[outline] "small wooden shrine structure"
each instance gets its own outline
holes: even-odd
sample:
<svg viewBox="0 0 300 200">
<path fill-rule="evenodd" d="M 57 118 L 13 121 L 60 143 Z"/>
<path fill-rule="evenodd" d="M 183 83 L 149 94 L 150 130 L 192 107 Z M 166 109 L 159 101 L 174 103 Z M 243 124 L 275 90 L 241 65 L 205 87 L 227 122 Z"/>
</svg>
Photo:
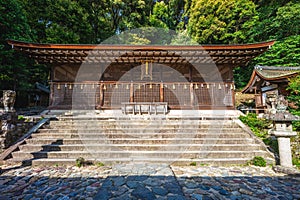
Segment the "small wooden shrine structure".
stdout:
<svg viewBox="0 0 300 200">
<path fill-rule="evenodd" d="M 266 51 L 275 41 L 261 43 L 237 45 L 196 45 L 186 46 L 114 45 L 81 45 L 59 44 L 37 44 L 10 40 L 8 42 L 14 49 L 25 53 L 38 62 L 51 66 L 50 95 L 50 109 L 69 109 L 75 101 L 74 94 L 76 89 L 76 102 L 81 101 L 83 109 L 88 103 L 99 109 L 120 109 L 124 103 L 157 102 L 167 103 L 169 109 L 234 109 L 234 90 L 233 69 L 238 66 L 245 66 L 250 60 Z"/>
<path fill-rule="evenodd" d="M 255 93 L 255 103 L 256 109 L 264 111 L 267 107 L 268 95 L 273 95 L 273 94 L 277 96 L 281 95 L 286 96 L 288 95 L 288 91 L 286 89 L 288 85 L 289 79 L 296 76 L 300 73 L 300 67 L 288 67 L 266 66 L 255 66 L 250 79 L 247 85 L 242 91 L 242 93 Z"/>
</svg>

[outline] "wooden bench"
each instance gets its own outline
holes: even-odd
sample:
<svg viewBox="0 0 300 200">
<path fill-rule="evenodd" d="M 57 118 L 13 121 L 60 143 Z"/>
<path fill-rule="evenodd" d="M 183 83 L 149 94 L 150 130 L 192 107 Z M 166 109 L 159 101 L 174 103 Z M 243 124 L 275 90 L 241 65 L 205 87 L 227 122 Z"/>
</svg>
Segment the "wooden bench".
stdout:
<svg viewBox="0 0 300 200">
<path fill-rule="evenodd" d="M 167 102 L 123 102 L 122 105 L 122 112 L 125 114 L 144 114 L 146 113 L 150 115 L 153 114 L 166 114 L 167 112 Z"/>
</svg>

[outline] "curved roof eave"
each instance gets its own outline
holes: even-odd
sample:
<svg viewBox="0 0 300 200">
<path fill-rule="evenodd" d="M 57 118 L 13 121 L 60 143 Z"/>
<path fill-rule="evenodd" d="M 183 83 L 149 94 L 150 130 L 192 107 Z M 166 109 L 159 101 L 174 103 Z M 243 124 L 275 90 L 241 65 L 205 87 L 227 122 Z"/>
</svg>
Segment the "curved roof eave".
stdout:
<svg viewBox="0 0 300 200">
<path fill-rule="evenodd" d="M 93 44 L 56 44 L 36 43 L 32 43 L 20 41 L 12 40 L 7 40 L 8 44 L 9 44 L 15 47 L 21 47 L 37 49 L 61 49 L 92 50 L 99 49 L 104 50 L 108 49 L 109 50 L 116 50 L 120 49 L 125 50 L 134 50 L 138 49 L 153 50 L 157 49 L 162 50 L 199 50 L 203 49 L 208 50 L 236 50 L 240 49 L 243 50 L 247 49 L 252 50 L 250 49 L 264 48 L 268 47 L 269 49 L 275 42 L 275 40 L 265 42 L 246 44 L 234 44 L 228 45 L 224 44 L 220 45 L 121 45 L 113 45 L 101 44 L 97 45 Z"/>
</svg>

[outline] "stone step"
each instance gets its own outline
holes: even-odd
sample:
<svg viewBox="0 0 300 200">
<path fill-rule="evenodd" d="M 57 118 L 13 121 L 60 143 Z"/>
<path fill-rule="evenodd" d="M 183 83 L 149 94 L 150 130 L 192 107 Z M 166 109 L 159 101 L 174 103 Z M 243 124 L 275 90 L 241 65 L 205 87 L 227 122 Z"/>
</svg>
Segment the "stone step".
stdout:
<svg viewBox="0 0 300 200">
<path fill-rule="evenodd" d="M 234 121 L 230 120 L 217 120 L 193 119 L 186 119 L 182 118 L 172 119 L 160 118 L 162 117 L 155 118 L 151 118 L 147 117 L 143 118 L 137 118 L 132 117 L 134 118 L 120 119 L 113 118 L 107 119 L 98 119 L 94 118 L 82 119 L 77 119 L 77 118 L 65 120 L 51 120 L 51 123 L 56 124 L 60 124 L 75 123 L 79 122 L 94 123 L 126 123 L 130 122 L 135 123 L 147 123 L 151 122 L 168 123 L 179 123 L 177 122 L 186 123 L 196 123 L 209 124 L 213 123 L 226 124 L 235 124 Z"/>
<path fill-rule="evenodd" d="M 245 151 L 264 150 L 261 146 L 257 144 L 251 144 L 246 146 L 243 144 L 233 144 L 235 145 L 227 144 L 200 144 L 202 145 L 196 144 L 189 144 L 188 146 L 185 144 L 169 144 L 165 145 L 159 144 L 150 144 L 145 145 L 141 144 L 108 144 L 100 145 L 96 143 L 94 144 L 90 144 L 87 146 L 82 145 L 84 144 L 62 145 L 58 144 L 44 145 L 43 146 L 39 145 L 34 145 L 28 144 L 20 146 L 20 151 L 27 152 L 27 153 L 41 151 L 74 151 L 72 150 L 81 151 L 89 151 L 93 150 L 98 151 L 104 151 L 113 149 L 128 150 L 167 150 L 188 150 L 199 151 L 203 150 L 222 151 L 231 151 L 229 150 L 238 151 Z"/>
<path fill-rule="evenodd" d="M 116 150 L 114 151 L 108 150 L 104 151 L 95 151 L 91 152 L 83 151 L 46 151 L 32 152 L 30 153 L 21 151 L 13 152 L 13 157 L 25 159 L 40 158 L 77 158 L 82 157 L 86 159 L 93 158 L 101 159 L 114 158 L 118 161 L 117 158 L 143 158 L 141 157 L 148 158 L 181 158 L 181 157 L 186 158 L 212 158 L 233 158 L 261 156 L 265 156 L 267 152 L 258 150 L 252 151 L 204 151 L 189 151 L 191 150 L 183 151 L 165 151 L 161 150 L 153 151 L 136 151 L 122 150 L 124 151 Z"/>
<path fill-rule="evenodd" d="M 51 133 L 40 133 L 32 134 L 31 137 L 34 138 L 49 138 L 58 139 L 79 138 L 96 138 L 94 139 L 101 138 L 147 138 L 175 138 L 173 137 L 186 138 L 245 138 L 250 137 L 243 133 L 232 133 L 212 132 L 207 132 L 209 133 L 201 132 L 190 133 L 170 132 L 165 132 L 161 133 L 157 132 L 147 133 L 142 132 L 138 133 L 127 132 L 119 133 L 112 132 L 106 133 L 107 132 L 100 133 L 102 132 L 86 133 L 53 133 L 49 132 Z"/>
<path fill-rule="evenodd" d="M 42 139 L 37 138 L 27 139 L 26 142 L 28 144 L 39 144 L 43 145 L 56 144 L 86 144 L 84 145 L 92 144 L 96 141 L 100 144 L 111 144 L 109 143 L 118 144 L 168 144 L 172 143 L 177 144 L 185 144 L 187 145 L 192 143 L 197 144 L 249 144 L 254 143 L 253 139 L 249 138 L 180 138 L 176 137 L 174 138 L 108 138 L 98 138 L 97 140 L 93 139 L 80 138 L 76 139 L 66 139 L 44 138 L 40 138 Z"/>
<path fill-rule="evenodd" d="M 106 119 L 108 120 L 90 118 L 74 119 L 69 117 L 59 121 L 51 121 L 49 125 L 46 125 L 36 133 L 32 134 L 32 137 L 26 140 L 25 144 L 19 147 L 20 151 L 13 152 L 11 161 L 24 161 L 33 164 L 70 164 L 74 165 L 77 158 L 83 157 L 87 160 L 93 161 L 97 160 L 101 162 L 144 162 L 167 163 L 189 164 L 193 162 L 205 164 L 244 164 L 255 156 L 270 157 L 265 147 L 255 140 L 236 123 L 230 120 L 190 120 L 188 119 L 176 120 L 177 119 L 167 120 L 160 118 L 149 120 L 149 118 L 142 119 L 137 117 L 130 119 Z"/>
<path fill-rule="evenodd" d="M 153 121 L 149 122 L 132 122 L 128 121 L 123 123 L 118 121 L 114 122 L 87 122 L 77 121 L 79 122 L 67 123 L 52 123 L 51 121 L 50 126 L 53 127 L 64 127 L 68 126 L 83 127 L 91 127 L 89 126 L 98 127 L 116 127 L 114 126 L 123 127 L 137 127 L 144 126 L 155 127 L 159 126 L 170 127 L 179 127 L 177 126 L 187 127 L 191 126 L 192 127 L 223 127 L 234 128 L 238 128 L 240 127 L 236 124 L 227 124 L 214 122 L 214 123 L 210 122 L 212 123 L 191 122 L 193 123 L 187 122 L 162 122 L 158 121 L 158 122 Z"/>
<path fill-rule="evenodd" d="M 176 165 L 189 165 L 192 163 L 196 163 L 197 166 L 205 165 L 207 164 L 224 166 L 229 165 L 244 165 L 254 157 L 246 157 L 244 158 L 213 158 L 215 159 L 207 158 L 198 159 L 186 158 L 153 158 L 155 159 L 147 158 L 118 158 L 117 162 L 115 158 L 96 159 L 85 159 L 86 161 L 90 161 L 96 164 L 98 162 L 104 163 L 106 165 L 110 165 L 114 163 L 135 163 L 133 162 L 140 163 L 168 163 Z M 61 165 L 76 166 L 76 158 L 48 158 L 32 159 L 26 160 L 18 158 L 13 158 L 7 162 L 22 162 L 25 164 L 36 166 L 50 166 Z"/>
<path fill-rule="evenodd" d="M 166 132 L 187 133 L 193 133 L 198 132 L 202 133 L 206 132 L 210 133 L 214 132 L 221 133 L 219 132 L 228 133 L 241 133 L 242 131 L 241 129 L 235 128 L 180 128 L 164 128 L 166 127 L 158 128 L 146 128 L 140 127 L 142 128 L 88 128 L 84 129 L 82 128 L 78 129 L 74 128 L 63 128 L 57 129 L 59 128 L 51 129 L 41 129 L 37 132 L 42 133 L 98 133 L 104 132 L 107 133 L 122 133 L 127 132 L 134 133 L 147 133 L 162 132 Z"/>
</svg>

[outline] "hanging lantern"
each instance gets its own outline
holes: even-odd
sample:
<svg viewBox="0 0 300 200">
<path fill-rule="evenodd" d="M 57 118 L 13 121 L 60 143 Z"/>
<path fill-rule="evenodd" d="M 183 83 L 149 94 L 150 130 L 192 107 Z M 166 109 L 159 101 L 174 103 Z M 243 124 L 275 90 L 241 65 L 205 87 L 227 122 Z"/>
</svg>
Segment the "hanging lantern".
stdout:
<svg viewBox="0 0 300 200">
<path fill-rule="evenodd" d="M 129 89 L 129 85 L 127 83 L 126 87 L 127 91 Z"/>
<path fill-rule="evenodd" d="M 195 88 L 196 89 L 198 89 L 198 85 L 196 83 Z"/>
<path fill-rule="evenodd" d="M 231 84 L 230 88 L 232 91 L 233 87 L 232 84 Z"/>
<path fill-rule="evenodd" d="M 174 83 L 172 88 L 173 88 L 174 91 L 176 88 Z"/>
<path fill-rule="evenodd" d="M 92 89 L 96 88 L 95 87 L 94 83 L 92 86 Z"/>
<path fill-rule="evenodd" d="M 218 88 L 219 90 L 222 89 L 220 83 Z"/>
<path fill-rule="evenodd" d="M 139 83 L 138 88 L 139 89 L 141 89 L 141 85 Z"/>
<path fill-rule="evenodd" d="M 72 89 L 72 85 L 70 83 L 69 87 L 70 91 Z"/>
<path fill-rule="evenodd" d="M 207 84 L 207 89 L 209 89 L 209 84 Z"/>
<path fill-rule="evenodd" d="M 106 85 L 104 85 L 103 88 L 103 90 L 106 90 Z"/>
<path fill-rule="evenodd" d="M 225 87 L 228 88 L 228 84 L 226 84 Z"/>
<path fill-rule="evenodd" d="M 184 89 L 187 89 L 187 85 L 185 83 L 184 85 Z"/>
<path fill-rule="evenodd" d="M 58 91 L 59 90 L 61 89 L 60 84 L 57 85 L 57 86 Z"/>
<path fill-rule="evenodd" d="M 67 86 L 69 85 L 65 84 L 65 88 L 69 87 Z"/>
<path fill-rule="evenodd" d="M 115 89 L 118 89 L 118 84 L 116 84 L 115 87 Z"/>
<path fill-rule="evenodd" d="M 152 89 L 152 84 L 150 84 L 149 88 Z"/>
<path fill-rule="evenodd" d="M 202 89 L 204 86 L 202 83 L 201 85 Z"/>
</svg>

